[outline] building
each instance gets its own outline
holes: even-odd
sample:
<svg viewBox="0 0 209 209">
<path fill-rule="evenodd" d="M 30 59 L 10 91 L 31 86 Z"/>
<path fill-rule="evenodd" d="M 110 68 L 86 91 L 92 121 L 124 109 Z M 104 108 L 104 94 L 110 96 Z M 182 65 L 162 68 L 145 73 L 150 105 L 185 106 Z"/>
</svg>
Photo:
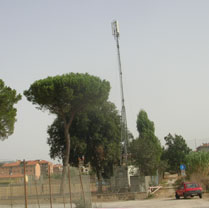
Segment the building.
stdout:
<svg viewBox="0 0 209 209">
<path fill-rule="evenodd" d="M 53 172 L 53 164 L 50 162 L 43 160 L 36 160 L 32 161 L 25 161 L 25 169 L 26 175 L 30 178 L 32 178 L 39 179 L 41 175 L 46 176 L 47 176 L 50 171 L 50 174 L 54 173 Z M 23 177 L 24 171 L 24 166 L 23 161 L 17 160 L 19 161 L 13 162 L 5 163 L 0 166 L 0 178 L 9 178 L 17 176 L 20 177 L 21 174 Z"/>
<path fill-rule="evenodd" d="M 39 179 L 41 174 L 41 169 L 40 165 L 38 161 L 26 161 L 26 175 L 28 176 L 32 176 L 36 178 L 34 179 Z"/>
<path fill-rule="evenodd" d="M 24 172 L 24 165 L 22 161 L 18 160 L 18 161 L 10 163 L 6 163 L 1 166 L 0 169 L 0 177 L 5 178 L 9 177 L 11 178 L 16 176 L 20 177 L 20 175 L 23 176 Z M 39 161 L 27 161 L 25 162 L 26 170 L 26 175 L 29 176 L 35 177 L 35 179 L 39 179 L 41 174 L 40 171 L 40 166 L 38 162 Z"/>
<path fill-rule="evenodd" d="M 23 183 L 24 181 L 24 175 L 22 174 L 16 174 L 12 175 L 8 175 L 0 176 L 0 183 L 6 184 L 13 183 Z M 28 176 L 26 176 L 26 183 L 28 180 Z"/>
<path fill-rule="evenodd" d="M 201 146 L 197 147 L 196 151 L 197 150 L 198 151 L 209 152 L 209 143 L 203 143 Z"/>
<path fill-rule="evenodd" d="M 17 162 L 5 163 L 0 167 L 0 176 L 10 176 L 18 174 L 23 174 L 23 164 L 22 166 L 21 161 L 15 161 Z"/>
<path fill-rule="evenodd" d="M 41 170 L 41 175 L 46 176 L 49 174 L 50 171 L 50 174 L 53 174 L 53 164 L 50 162 L 43 160 L 39 160 L 39 162 Z"/>
<path fill-rule="evenodd" d="M 55 164 L 57 165 L 53 165 L 53 174 L 61 174 L 63 169 L 63 166 L 60 164 Z"/>
</svg>

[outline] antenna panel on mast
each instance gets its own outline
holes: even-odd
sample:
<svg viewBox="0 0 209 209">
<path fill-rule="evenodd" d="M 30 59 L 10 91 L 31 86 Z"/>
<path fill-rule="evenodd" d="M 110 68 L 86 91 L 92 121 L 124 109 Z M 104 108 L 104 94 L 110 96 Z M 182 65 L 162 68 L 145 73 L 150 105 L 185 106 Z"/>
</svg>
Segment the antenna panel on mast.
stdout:
<svg viewBox="0 0 209 209">
<path fill-rule="evenodd" d="M 117 20 L 114 20 L 111 25 L 112 25 L 112 33 L 114 37 L 119 37 L 119 25 Z"/>
</svg>

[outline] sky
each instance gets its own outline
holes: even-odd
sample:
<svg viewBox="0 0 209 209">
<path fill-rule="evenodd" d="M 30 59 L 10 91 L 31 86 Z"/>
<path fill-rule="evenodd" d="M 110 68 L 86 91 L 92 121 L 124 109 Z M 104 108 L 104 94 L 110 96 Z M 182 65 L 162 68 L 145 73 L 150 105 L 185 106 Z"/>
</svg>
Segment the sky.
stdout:
<svg viewBox="0 0 209 209">
<path fill-rule="evenodd" d="M 112 35 L 111 24 L 112 20 L 118 20 L 120 31 L 120 48 L 123 76 L 123 82 L 128 129 L 137 137 L 136 121 L 138 113 L 142 109 L 146 111 L 150 120 L 155 123 L 155 133 L 163 145 L 165 144 L 164 137 L 170 133 L 180 135 L 185 139 L 189 147 L 194 149 L 203 143 L 209 143 L 209 11 L 209 1 L 205 0 L 76 0 L 0 0 L 0 77 L 5 83 L 22 95 L 22 100 L 16 105 L 17 111 L 17 118 L 14 133 L 5 140 L 0 142 L 0 160 L 28 160 L 43 159 L 52 161 L 49 156 L 49 147 L 47 143 L 47 128 L 54 120 L 55 116 L 37 109 L 23 96 L 23 91 L 28 89 L 34 81 L 48 77 L 72 72 L 87 73 L 109 81 L 111 86 L 109 100 L 115 104 L 120 113 L 121 107 L 121 98 L 116 43 Z"/>
</svg>

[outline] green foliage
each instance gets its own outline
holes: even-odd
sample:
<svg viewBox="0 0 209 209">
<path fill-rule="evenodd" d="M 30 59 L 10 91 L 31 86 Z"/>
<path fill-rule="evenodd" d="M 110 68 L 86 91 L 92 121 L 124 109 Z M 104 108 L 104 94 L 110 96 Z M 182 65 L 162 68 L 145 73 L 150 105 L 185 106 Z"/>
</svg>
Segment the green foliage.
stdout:
<svg viewBox="0 0 209 209">
<path fill-rule="evenodd" d="M 75 117 L 70 130 L 71 135 L 70 158 L 70 164 L 73 166 L 78 166 L 78 158 L 81 158 L 84 154 L 86 148 L 86 144 L 80 133 L 82 132 L 82 130 L 86 129 L 85 122 L 86 118 L 86 114 L 84 113 L 78 113 Z M 63 161 L 65 152 L 64 153 L 65 148 L 64 123 L 60 118 L 56 118 L 58 119 L 55 119 L 52 125 L 48 127 L 47 131 L 49 136 L 47 140 L 48 145 L 49 143 L 50 149 L 50 157 L 53 159 L 57 159 L 55 158 L 62 159 Z"/>
<path fill-rule="evenodd" d="M 174 183 L 173 185 L 176 187 L 179 187 L 182 183 L 182 182 L 186 181 L 184 179 L 184 177 L 180 178 L 178 178 Z"/>
<path fill-rule="evenodd" d="M 158 168 L 160 164 L 161 151 L 162 151 L 161 147 L 160 142 L 154 133 L 154 123 L 148 119 L 147 113 L 143 110 L 141 110 L 138 115 L 137 122 L 137 126 L 140 136 L 136 139 L 131 142 L 129 147 L 131 155 L 132 163 L 139 168 L 140 172 L 145 175 L 155 175 Z"/>
<path fill-rule="evenodd" d="M 145 134 L 148 132 L 152 132 L 154 135 L 155 130 L 154 126 L 154 122 L 150 121 L 148 118 L 148 117 L 147 113 L 143 110 L 141 110 L 138 115 L 137 118 L 137 128 L 140 135 L 140 136 L 144 136 L 142 135 Z"/>
<path fill-rule="evenodd" d="M 158 172 L 159 176 L 164 177 L 164 174 L 166 170 L 167 170 L 169 166 L 168 167 L 168 162 L 167 161 L 162 159 L 162 157 L 163 149 L 160 151 L 162 151 L 160 161 L 158 168 Z"/>
<path fill-rule="evenodd" d="M 167 161 L 168 163 L 168 171 L 172 172 L 176 172 L 179 173 L 180 171 L 179 166 L 186 163 L 186 155 L 190 153 L 191 149 L 187 146 L 186 142 L 183 137 L 179 135 L 175 135 L 174 138 L 171 134 L 167 134 L 169 135 L 164 138 L 166 142 L 166 148 L 163 150 L 162 159 Z"/>
<path fill-rule="evenodd" d="M 186 172 L 188 176 L 189 176 L 196 173 L 201 174 L 201 176 L 208 176 L 209 174 L 209 152 L 190 152 L 186 157 Z"/>
<path fill-rule="evenodd" d="M 120 118 L 116 109 L 115 105 L 109 102 L 108 102 L 99 107 L 93 109 L 88 113 L 89 121 L 88 131 L 86 134 L 87 151 L 86 160 L 89 161 L 96 172 L 103 170 L 103 177 L 107 178 L 111 176 L 113 172 L 113 165 L 119 162 L 120 152 Z"/>
<path fill-rule="evenodd" d="M 45 110 L 49 110 L 50 113 L 56 114 L 59 119 L 63 121 L 64 127 L 63 133 L 64 135 L 64 150 L 62 155 L 63 157 L 63 171 L 62 180 L 60 188 L 60 192 L 63 193 L 64 189 L 64 178 L 67 172 L 67 167 L 69 162 L 70 152 L 70 148 L 71 140 L 69 131 L 75 116 L 81 111 L 90 106 L 96 104 L 100 104 L 107 100 L 109 95 L 110 86 L 109 82 L 106 81 L 94 76 L 90 76 L 89 74 L 70 73 L 68 74 L 60 75 L 36 81 L 32 84 L 29 89 L 24 91 L 24 94 L 29 101 L 36 105 L 38 109 Z"/>
<path fill-rule="evenodd" d="M 12 89 L 9 87 L 5 86 L 4 82 L 0 79 L 0 140 L 4 140 L 4 139 L 8 138 L 9 135 L 13 134 L 14 130 L 14 124 L 16 120 L 16 115 L 17 111 L 15 107 L 14 109 L 14 104 L 16 104 L 20 99 L 21 101 L 21 96 L 20 94 L 16 94 L 16 90 Z"/>
<path fill-rule="evenodd" d="M 95 172 L 102 172 L 103 177 L 109 177 L 112 173 L 113 165 L 118 163 L 120 154 L 120 118 L 116 109 L 115 105 L 109 102 L 105 102 L 101 105 L 98 105 L 90 107 L 83 112 L 78 113 L 75 117 L 70 130 L 71 135 L 71 139 L 70 164 L 78 167 L 78 157 L 85 156 L 85 163 L 90 163 Z M 64 144 L 63 141 L 64 136 L 63 131 L 64 127 L 62 122 L 58 117 L 54 122 L 48 129 L 49 138 L 48 139 L 48 143 L 50 147 L 50 157 L 55 158 L 63 159 Z"/>
<path fill-rule="evenodd" d="M 52 113 L 56 114 L 64 123 L 64 128 L 63 132 L 64 136 L 63 140 L 65 140 L 65 147 L 63 163 L 64 165 L 63 173 L 66 173 L 66 166 L 67 166 L 70 154 L 70 139 L 69 130 L 72 124 L 74 118 L 76 114 L 91 105 L 97 104 L 107 100 L 109 93 L 110 87 L 109 82 L 100 80 L 100 78 L 94 76 L 90 76 L 89 74 L 70 73 L 68 74 L 60 75 L 36 81 L 31 85 L 29 89 L 24 91 L 24 94 L 29 101 L 38 106 L 37 108 L 43 110 L 48 110 Z"/>
<path fill-rule="evenodd" d="M 95 103 L 96 102 L 101 102 L 107 99 L 109 94 L 110 87 L 109 82 L 105 81 L 106 80 L 101 81 L 100 78 L 87 74 L 72 73 L 68 73 L 70 74 L 59 75 L 52 77 L 50 77 L 36 81 L 31 85 L 29 89 L 24 91 L 24 95 L 26 96 L 28 100 L 32 102 L 33 104 L 38 105 L 37 109 L 47 110 L 60 116 L 69 118 L 69 114 L 80 111 L 84 107 Z"/>
<path fill-rule="evenodd" d="M 147 175 L 155 175 L 160 163 L 161 147 L 158 141 L 157 140 L 159 139 L 155 138 L 155 141 L 157 142 L 153 142 L 154 140 L 154 136 L 147 136 L 142 138 L 140 137 L 138 138 L 131 143 L 130 148 L 132 159 L 133 164 L 137 166 L 142 174 Z"/>
<path fill-rule="evenodd" d="M 51 179 L 61 179 L 62 175 L 60 172 L 60 174 L 58 173 L 54 174 L 54 172 L 51 176 Z"/>
</svg>

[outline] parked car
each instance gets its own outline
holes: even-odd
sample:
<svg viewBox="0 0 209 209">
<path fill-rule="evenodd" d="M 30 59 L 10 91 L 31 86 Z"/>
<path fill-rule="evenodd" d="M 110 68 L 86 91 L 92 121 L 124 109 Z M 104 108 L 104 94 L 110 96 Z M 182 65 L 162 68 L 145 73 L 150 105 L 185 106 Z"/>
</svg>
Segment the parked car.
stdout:
<svg viewBox="0 0 209 209">
<path fill-rule="evenodd" d="M 199 198 L 202 198 L 202 187 L 198 184 L 197 183 L 183 182 L 180 186 L 176 191 L 175 195 L 176 199 L 179 199 L 182 195 L 182 197 L 187 198 L 188 196 L 192 197 L 195 196 L 199 196 Z"/>
</svg>

